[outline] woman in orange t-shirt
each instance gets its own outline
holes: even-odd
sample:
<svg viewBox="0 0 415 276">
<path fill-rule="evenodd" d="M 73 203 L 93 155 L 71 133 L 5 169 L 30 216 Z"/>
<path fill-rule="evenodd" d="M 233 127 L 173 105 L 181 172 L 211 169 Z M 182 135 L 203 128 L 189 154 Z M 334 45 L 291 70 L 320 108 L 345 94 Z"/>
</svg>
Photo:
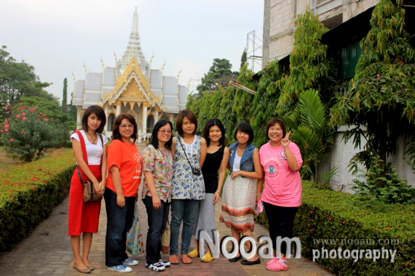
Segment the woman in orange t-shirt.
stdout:
<svg viewBox="0 0 415 276">
<path fill-rule="evenodd" d="M 104 196 L 107 214 L 107 228 L 105 254 L 106 258 L 105 263 L 109 270 L 121 272 L 130 272 L 133 270 L 128 266 L 137 265 L 139 261 L 128 258 L 126 251 L 126 237 L 127 231 L 133 226 L 134 210 L 138 189 L 141 179 L 142 164 L 141 157 L 135 144 L 137 137 L 137 125 L 134 117 L 128 114 L 122 114 L 116 117 L 113 128 L 113 140 L 108 149 L 108 163 L 109 173 L 106 184 L 106 188 Z"/>
</svg>

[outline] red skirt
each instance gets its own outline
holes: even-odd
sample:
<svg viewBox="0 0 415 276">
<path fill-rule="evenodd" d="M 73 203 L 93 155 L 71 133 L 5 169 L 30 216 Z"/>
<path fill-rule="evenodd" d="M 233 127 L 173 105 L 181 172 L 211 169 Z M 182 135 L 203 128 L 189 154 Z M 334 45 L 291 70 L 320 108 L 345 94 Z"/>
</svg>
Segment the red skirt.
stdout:
<svg viewBox="0 0 415 276">
<path fill-rule="evenodd" d="M 82 185 L 78 175 L 78 167 L 74 171 L 71 182 L 69 198 L 68 225 L 68 236 L 80 236 L 82 232 L 98 233 L 99 218 L 101 206 L 101 201 L 97 202 L 88 202 L 84 203 L 83 198 L 83 185 Z M 101 167 L 98 165 L 93 165 L 88 167 L 99 182 L 101 180 Z M 81 171 L 82 179 L 84 182 L 90 179 Z"/>
</svg>

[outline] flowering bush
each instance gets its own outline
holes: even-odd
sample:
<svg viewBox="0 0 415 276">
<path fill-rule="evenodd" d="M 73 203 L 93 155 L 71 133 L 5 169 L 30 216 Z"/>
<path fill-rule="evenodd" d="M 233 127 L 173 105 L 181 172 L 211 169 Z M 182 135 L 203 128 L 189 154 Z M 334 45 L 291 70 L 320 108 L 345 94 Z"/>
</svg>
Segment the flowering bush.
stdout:
<svg viewBox="0 0 415 276">
<path fill-rule="evenodd" d="M 46 149 L 54 147 L 58 145 L 61 134 L 59 131 L 60 127 L 47 117 L 45 113 L 39 112 L 37 106 L 30 108 L 22 103 L 20 103 L 14 108 L 9 104 L 5 107 L 7 117 L 4 121 L 4 128 L 0 130 L 5 148 L 8 154 L 12 157 L 26 162 L 30 162 L 38 159 L 42 157 Z"/>
</svg>

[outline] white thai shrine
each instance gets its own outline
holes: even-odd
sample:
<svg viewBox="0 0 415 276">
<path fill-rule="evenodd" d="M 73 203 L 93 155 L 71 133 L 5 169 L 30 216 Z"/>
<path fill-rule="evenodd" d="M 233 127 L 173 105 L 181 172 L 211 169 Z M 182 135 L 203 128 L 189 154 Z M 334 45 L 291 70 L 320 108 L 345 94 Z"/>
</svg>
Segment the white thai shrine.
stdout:
<svg viewBox="0 0 415 276">
<path fill-rule="evenodd" d="M 115 59 L 116 64 L 115 67 L 106 67 L 102 61 L 102 72 L 90 72 L 85 68 L 85 80 L 77 80 L 74 78 L 73 105 L 77 107 L 77 128 L 81 127 L 81 121 L 83 114 L 88 107 L 92 105 L 99 105 L 103 107 L 105 111 L 107 122 L 105 129 L 105 133 L 108 137 L 112 137 L 112 126 L 116 117 L 120 114 L 129 113 L 137 120 L 139 136 L 139 143 L 143 139 L 148 139 L 156 122 L 163 117 L 172 121 L 179 111 L 185 109 L 188 92 L 188 87 L 179 84 L 179 79 L 180 71 L 177 77 L 163 75 L 164 65 L 162 69 L 151 69 L 151 60 L 147 63 L 141 48 L 140 37 L 138 31 L 138 13 L 136 8 L 134 12 L 132 30 L 127 48 L 121 60 Z"/>
</svg>

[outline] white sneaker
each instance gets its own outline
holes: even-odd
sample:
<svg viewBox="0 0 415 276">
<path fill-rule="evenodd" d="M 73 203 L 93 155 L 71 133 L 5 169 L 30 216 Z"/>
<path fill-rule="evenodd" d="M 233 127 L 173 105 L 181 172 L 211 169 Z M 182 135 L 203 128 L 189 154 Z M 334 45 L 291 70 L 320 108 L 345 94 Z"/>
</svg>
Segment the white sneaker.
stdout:
<svg viewBox="0 0 415 276">
<path fill-rule="evenodd" d="M 109 270 L 115 271 L 123 273 L 129 272 L 132 272 L 132 268 L 129 267 L 124 265 L 116 265 L 118 266 L 107 267 L 108 271 Z"/>
<path fill-rule="evenodd" d="M 150 264 L 146 263 L 145 267 L 154 271 L 159 271 L 157 272 L 163 271 L 165 270 L 165 266 L 163 264 L 159 263 Z"/>
<path fill-rule="evenodd" d="M 168 261 L 164 261 L 162 258 L 161 260 L 160 258 L 159 263 L 166 267 L 170 267 L 171 263 Z"/>
<path fill-rule="evenodd" d="M 123 265 L 129 266 L 133 266 L 138 265 L 139 261 L 138 260 L 134 260 L 130 258 L 127 258 L 127 259 L 123 261 Z"/>
</svg>

